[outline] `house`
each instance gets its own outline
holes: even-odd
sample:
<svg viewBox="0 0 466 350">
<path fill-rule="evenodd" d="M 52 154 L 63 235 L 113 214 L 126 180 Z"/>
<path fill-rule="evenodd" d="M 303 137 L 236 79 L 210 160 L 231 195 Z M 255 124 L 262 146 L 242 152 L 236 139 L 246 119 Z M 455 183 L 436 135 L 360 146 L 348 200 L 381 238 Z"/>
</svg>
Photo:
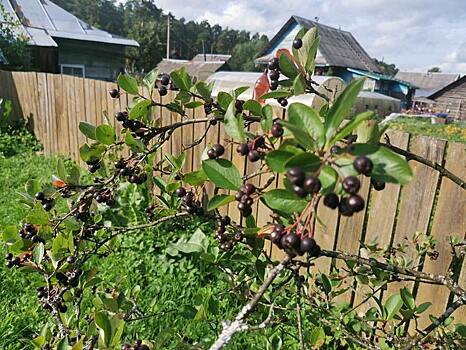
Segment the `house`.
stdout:
<svg viewBox="0 0 466 350">
<path fill-rule="evenodd" d="M 435 107 L 438 112 L 442 112 L 447 114 L 450 118 L 463 121 L 466 120 L 466 75 L 461 78 L 440 89 L 427 97 L 435 102 Z"/>
<path fill-rule="evenodd" d="M 320 38 L 320 46 L 317 53 L 315 75 L 330 75 L 337 76 L 344 80 L 347 84 L 356 77 L 365 76 L 367 79 L 364 89 L 368 91 L 380 93 L 400 100 L 403 107 L 410 104 L 411 99 L 414 93 L 415 87 L 410 83 L 383 75 L 380 69 L 374 61 L 350 32 L 329 26 L 297 16 L 292 16 L 272 39 L 259 55 L 255 62 L 260 65 L 265 65 L 271 58 L 275 56 L 276 51 L 281 48 L 286 48 L 291 50 L 293 41 L 298 32 L 303 28 L 309 29 L 314 27 L 318 27 Z"/>
<path fill-rule="evenodd" d="M 168 74 L 175 70 L 185 67 L 188 74 L 197 80 L 205 80 L 214 73 L 218 71 L 230 71 L 230 67 L 228 66 L 228 62 L 232 55 L 214 54 L 198 54 L 191 60 L 169 59 L 163 59 L 157 66 L 160 72 Z"/>
<path fill-rule="evenodd" d="M 431 73 L 431 72 L 426 73 L 416 72 L 403 72 L 399 71 L 395 76 L 395 80 L 396 79 L 402 80 L 408 82 L 417 87 L 415 98 L 427 97 L 439 90 L 452 83 L 460 78 L 460 74 Z"/>
<path fill-rule="evenodd" d="M 23 25 L 18 28 L 19 33 L 28 36 L 31 55 L 31 69 L 43 72 L 68 74 L 83 77 L 112 81 L 126 65 L 126 57 L 125 52 L 127 47 L 139 47 L 138 43 L 133 40 L 121 37 L 93 27 L 48 0 L 0 0 L 6 10 L 18 21 Z"/>
</svg>

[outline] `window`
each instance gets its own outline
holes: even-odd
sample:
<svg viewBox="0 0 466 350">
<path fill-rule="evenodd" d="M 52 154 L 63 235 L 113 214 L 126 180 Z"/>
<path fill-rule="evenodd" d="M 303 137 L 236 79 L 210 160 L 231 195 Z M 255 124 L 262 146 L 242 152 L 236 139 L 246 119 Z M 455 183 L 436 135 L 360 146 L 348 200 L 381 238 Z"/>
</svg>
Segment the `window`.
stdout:
<svg viewBox="0 0 466 350">
<path fill-rule="evenodd" d="M 61 67 L 61 74 L 71 75 L 74 76 L 81 77 L 85 77 L 85 66 L 83 65 L 76 65 L 66 64 L 62 64 Z"/>
</svg>

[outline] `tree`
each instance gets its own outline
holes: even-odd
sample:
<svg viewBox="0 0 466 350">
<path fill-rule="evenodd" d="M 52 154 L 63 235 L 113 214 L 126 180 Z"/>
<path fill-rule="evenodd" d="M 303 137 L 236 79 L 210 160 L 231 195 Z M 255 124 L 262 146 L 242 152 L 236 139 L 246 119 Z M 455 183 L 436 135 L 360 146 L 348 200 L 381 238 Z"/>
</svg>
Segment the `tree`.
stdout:
<svg viewBox="0 0 466 350">
<path fill-rule="evenodd" d="M 442 72 L 440 67 L 431 67 L 433 68 L 429 68 L 427 72 L 430 73 L 440 73 Z"/>
<path fill-rule="evenodd" d="M 2 4 L 0 4 L 0 16 L 1 20 L 0 25 L 0 58 L 3 69 L 19 70 L 26 69 L 29 65 L 30 61 L 29 52 L 27 45 L 29 40 L 27 36 L 21 33 L 21 24 L 12 17 L 6 10 Z"/>
<path fill-rule="evenodd" d="M 261 70 L 255 64 L 255 60 L 260 52 L 265 46 L 268 42 L 268 38 L 265 36 L 261 36 L 255 35 L 248 41 L 237 44 L 233 49 L 232 53 L 232 57 L 229 62 L 230 67 L 234 70 L 239 71 L 256 71 Z"/>
<path fill-rule="evenodd" d="M 396 66 L 395 64 L 389 64 L 383 61 L 384 60 L 379 60 L 374 58 L 374 61 L 382 71 L 382 73 L 391 77 L 394 77 L 397 73 L 399 70 Z"/>
<path fill-rule="evenodd" d="M 165 222 L 193 216 L 216 222 L 216 237 L 208 237 L 200 230 L 170 245 L 171 254 L 194 255 L 207 266 L 206 273 L 215 268 L 223 270 L 232 287 L 225 294 L 235 294 L 244 305 L 234 318 L 215 330 L 216 340 L 197 343 L 198 348 L 223 349 L 240 333 L 271 329 L 270 344 L 275 348 L 330 348 L 356 349 L 363 348 L 404 349 L 436 347 L 464 348 L 464 325 L 450 326 L 452 312 L 466 304 L 466 291 L 450 277 L 422 272 L 416 269 L 420 258 L 432 253 L 434 242 L 428 235 L 415 234 L 411 248 L 418 253 L 410 260 L 403 256 L 405 245 L 384 250 L 376 244 L 367 245 L 367 257 L 320 248 L 315 228 L 320 206 L 327 206 L 346 218 L 365 209 L 366 204 L 360 194 L 360 177 L 367 176 L 375 190 L 382 191 L 387 183 L 406 185 L 412 178 L 412 171 L 405 157 L 435 169 L 465 189 L 465 184 L 439 165 L 380 141 L 386 130 L 369 110 L 345 122 L 364 84 L 364 79 L 356 79 L 334 100 L 321 94 L 328 104 L 317 111 L 299 102 L 288 104 L 288 98 L 307 93 L 318 94 L 311 76 L 315 66 L 317 31 L 313 29 L 297 33 L 304 45 L 291 51 L 281 50 L 254 87 L 254 99 L 243 101 L 239 99 L 244 89 L 221 93 L 214 99 L 211 86 L 200 81 L 194 84 L 184 69 L 160 76 L 153 70 L 140 82 L 128 74 L 120 74 L 118 88 L 109 92 L 112 99 L 128 93 L 132 101 L 128 110 L 118 112 L 114 118 L 123 127 L 120 135 L 110 123 L 95 126 L 81 121 L 79 128 L 89 141 L 80 148 L 80 155 L 93 179 L 82 179 L 78 166 L 68 169 L 61 162 L 51 183 L 28 182 L 21 201 L 30 208 L 21 225 L 4 227 L 2 238 L 10 251 L 6 257 L 8 266 L 36 275 L 38 298 L 54 323 L 34 339 L 34 346 L 43 349 L 154 349 L 152 342 L 139 340 L 121 347 L 121 339 L 126 324 L 139 316 L 140 311 L 136 302 L 137 290 L 122 291 L 99 271 L 99 260 L 120 249 L 119 238 L 129 233 L 153 234 L 152 229 Z M 434 316 L 430 325 L 414 334 L 407 333 L 409 321 L 414 321 L 430 307 L 428 303 L 420 304 L 406 286 L 386 299 L 380 293 L 389 284 L 403 279 L 421 284 L 439 284 L 451 290 L 451 302 L 444 314 Z M 203 137 L 183 149 L 200 147 L 210 128 L 222 122 L 227 136 L 227 142 L 209 144 L 202 153 L 202 163 L 192 172 L 184 172 L 185 154 L 167 154 L 162 148 L 180 128 L 199 125 L 207 130 Z M 338 304 L 338 297 L 349 291 L 341 280 L 368 286 L 371 291 L 361 300 L 375 299 L 377 306 L 361 313 L 351 306 Z M 204 318 L 207 312 L 220 312 L 220 296 L 199 297 L 200 306 L 183 308 L 176 298 L 174 311 L 182 317 Z M 336 259 L 344 263 L 329 274 L 311 272 L 316 259 Z M 273 213 L 268 224 L 257 228 L 253 204 L 263 202 Z M 248 165 L 246 175 L 224 156 L 227 147 L 232 148 Z M 283 107 L 288 107 L 288 119 L 276 117 L 272 106 L 264 102 L 274 98 Z M 220 214 L 220 208 L 235 202 L 240 215 L 236 220 Z M 452 251 L 458 260 L 451 266 L 461 265 L 464 242 L 451 240 Z M 139 217 L 142 210 L 149 214 L 146 223 L 128 224 L 125 213 Z M 171 112 L 173 122 L 162 125 L 152 112 L 158 116 L 161 109 Z M 269 253 L 264 241 L 271 242 L 283 257 L 277 261 Z M 267 75 L 280 78 L 280 88 L 271 91 Z M 202 108 L 206 115 L 193 118 L 186 110 Z M 283 188 L 271 188 L 278 178 L 283 180 Z M 265 180 L 261 186 L 253 184 L 259 175 Z M 192 348 L 193 343 L 187 340 L 181 348 Z M 282 338 L 280 328 L 292 331 Z M 170 90 L 174 98 L 164 100 Z M 230 311 L 220 317 L 232 317 Z"/>
</svg>

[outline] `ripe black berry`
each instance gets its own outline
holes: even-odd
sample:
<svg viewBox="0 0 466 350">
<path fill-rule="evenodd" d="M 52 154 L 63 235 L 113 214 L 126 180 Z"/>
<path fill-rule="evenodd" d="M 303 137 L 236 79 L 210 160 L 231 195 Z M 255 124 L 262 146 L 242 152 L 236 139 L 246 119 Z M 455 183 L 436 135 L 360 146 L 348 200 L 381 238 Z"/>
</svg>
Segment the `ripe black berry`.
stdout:
<svg viewBox="0 0 466 350">
<path fill-rule="evenodd" d="M 283 135 L 284 131 L 283 127 L 280 124 L 276 123 L 272 126 L 271 132 L 274 137 L 281 137 Z"/>
<path fill-rule="evenodd" d="M 241 113 L 243 109 L 243 107 L 244 101 L 239 99 L 235 101 L 235 106 L 237 113 Z"/>
<path fill-rule="evenodd" d="M 114 99 L 119 97 L 120 95 L 119 91 L 117 89 L 113 89 L 109 91 L 109 96 L 110 94 L 111 98 L 115 98 Z"/>
<path fill-rule="evenodd" d="M 167 85 L 170 83 L 170 79 L 169 75 L 165 74 L 164 73 L 161 77 L 161 84 L 166 86 Z"/>
<path fill-rule="evenodd" d="M 45 195 L 44 192 L 38 192 L 35 194 L 35 198 L 40 201 L 43 201 L 45 199 Z"/>
<path fill-rule="evenodd" d="M 5 255 L 5 259 L 8 260 L 12 260 L 13 258 L 13 254 L 12 253 L 8 253 Z"/>
<path fill-rule="evenodd" d="M 186 211 L 190 214 L 194 214 L 196 211 L 196 207 L 194 206 L 189 205 L 187 206 L 186 207 Z"/>
<path fill-rule="evenodd" d="M 373 164 L 371 160 L 368 157 L 364 156 L 358 156 L 353 162 L 353 166 L 355 170 L 359 173 L 364 175 L 369 176 L 373 168 Z"/>
<path fill-rule="evenodd" d="M 94 173 L 100 168 L 100 164 L 98 162 L 97 164 L 89 165 L 88 168 L 89 172 Z"/>
<path fill-rule="evenodd" d="M 160 86 L 158 90 L 160 95 L 160 96 L 164 96 L 167 95 L 168 92 L 166 87 L 164 86 Z"/>
<path fill-rule="evenodd" d="M 373 179 L 371 179 L 371 183 L 376 191 L 381 191 L 385 189 L 385 182 Z"/>
<path fill-rule="evenodd" d="M 315 247 L 316 243 L 314 239 L 309 237 L 306 237 L 302 239 L 300 243 L 300 250 L 303 254 L 311 252 Z"/>
<path fill-rule="evenodd" d="M 134 127 L 134 121 L 130 119 L 125 119 L 122 124 L 124 128 L 131 129 Z"/>
<path fill-rule="evenodd" d="M 275 224 L 274 229 L 274 231 L 280 233 L 280 234 L 283 233 L 283 232 L 285 228 L 285 226 L 281 224 Z"/>
<path fill-rule="evenodd" d="M 282 232 L 272 231 L 272 233 L 270 235 L 270 240 L 274 243 L 278 242 L 281 238 L 283 234 Z"/>
<path fill-rule="evenodd" d="M 221 157 L 224 153 L 225 151 L 224 147 L 220 144 L 214 144 L 212 147 L 212 148 L 215 152 L 217 157 Z"/>
<path fill-rule="evenodd" d="M 249 161 L 254 162 L 258 161 L 260 158 L 260 153 L 256 150 L 251 150 L 250 152 L 249 150 L 248 157 Z"/>
<path fill-rule="evenodd" d="M 309 257 L 319 257 L 321 252 L 321 249 L 319 245 L 317 244 L 316 244 L 313 249 L 309 252 Z"/>
<path fill-rule="evenodd" d="M 120 159 L 114 163 L 115 168 L 117 169 L 121 169 L 125 168 L 126 164 L 126 162 L 122 159 Z"/>
<path fill-rule="evenodd" d="M 340 154 L 342 151 L 341 147 L 336 145 L 332 146 L 330 150 L 332 154 Z"/>
<path fill-rule="evenodd" d="M 239 203 L 238 206 L 238 208 L 242 216 L 246 217 L 251 215 L 252 213 L 252 207 L 249 205 L 245 203 Z"/>
<path fill-rule="evenodd" d="M 345 191 L 350 194 L 355 194 L 359 191 L 360 187 L 360 182 L 358 178 L 354 176 L 349 176 L 344 179 L 342 184 Z"/>
<path fill-rule="evenodd" d="M 296 233 L 292 232 L 284 236 L 284 239 L 283 244 L 285 248 L 298 249 L 300 245 L 300 239 L 298 235 Z"/>
<path fill-rule="evenodd" d="M 293 167 L 287 171 L 287 177 L 290 182 L 294 185 L 300 186 L 302 185 L 304 181 L 305 175 L 304 171 L 301 168 L 297 167 Z"/>
<path fill-rule="evenodd" d="M 275 81 L 277 81 L 278 80 L 280 76 L 280 72 L 277 70 L 271 70 L 269 74 L 270 80 Z"/>
<path fill-rule="evenodd" d="M 223 250 L 226 251 L 231 251 L 233 248 L 233 244 L 230 242 L 226 242 L 224 243 L 219 247 Z"/>
<path fill-rule="evenodd" d="M 299 186 L 295 185 L 294 184 L 293 189 L 294 193 L 298 196 L 302 198 L 306 196 L 308 193 L 305 189 Z"/>
<path fill-rule="evenodd" d="M 247 144 L 245 143 L 241 144 L 240 143 L 237 147 L 237 153 L 238 153 L 243 156 L 247 155 L 249 152 L 249 148 Z"/>
<path fill-rule="evenodd" d="M 211 148 L 211 150 L 210 148 L 207 152 L 207 156 L 208 154 L 209 159 L 213 159 L 217 158 L 217 156 L 215 150 Z"/>
<path fill-rule="evenodd" d="M 231 218 L 229 216 L 226 216 L 222 217 L 220 222 L 222 226 L 228 226 L 231 222 Z"/>
<path fill-rule="evenodd" d="M 352 212 L 359 212 L 363 210 L 364 208 L 364 201 L 362 197 L 358 195 L 352 195 L 348 197 L 347 203 L 348 205 Z"/>
<path fill-rule="evenodd" d="M 319 179 L 317 177 L 313 176 L 309 176 L 305 179 L 304 184 L 304 189 L 308 192 L 312 194 L 313 193 L 317 193 L 320 191 L 321 187 L 321 183 Z"/>
<path fill-rule="evenodd" d="M 43 205 L 43 209 L 46 211 L 50 211 L 53 207 L 53 203 L 46 203 L 44 204 Z"/>
<path fill-rule="evenodd" d="M 301 48 L 303 44 L 302 39 L 298 38 L 293 41 L 293 48 L 297 50 Z"/>
<path fill-rule="evenodd" d="M 248 183 L 250 184 L 245 184 L 241 186 L 240 191 L 246 194 L 246 195 L 250 195 L 254 193 L 256 191 L 256 187 L 252 184 Z"/>
<path fill-rule="evenodd" d="M 324 205 L 332 209 L 336 209 L 337 208 L 339 204 L 339 200 L 338 196 L 334 193 L 330 193 L 324 196 Z"/>
<path fill-rule="evenodd" d="M 283 98 L 279 98 L 278 100 L 277 98 L 278 103 L 283 107 L 285 107 L 289 104 L 288 103 L 287 99 Z"/>
<path fill-rule="evenodd" d="M 268 63 L 268 69 L 271 70 L 275 70 L 279 68 L 279 59 L 275 57 L 271 59 Z"/>
<path fill-rule="evenodd" d="M 181 187 L 177 189 L 176 192 L 175 191 L 177 197 L 181 197 L 180 198 L 185 196 L 187 192 L 185 188 L 183 187 Z"/>
<path fill-rule="evenodd" d="M 115 117 L 117 121 L 122 122 L 128 118 L 128 116 L 127 112 L 121 112 L 121 111 L 116 113 Z"/>
<path fill-rule="evenodd" d="M 353 215 L 353 210 L 352 212 L 351 208 L 348 203 L 348 199 L 347 197 L 340 199 L 339 208 L 339 212 L 341 215 L 349 217 Z"/>
<path fill-rule="evenodd" d="M 270 83 L 270 90 L 274 91 L 278 89 L 279 84 L 278 80 L 271 80 Z"/>
</svg>

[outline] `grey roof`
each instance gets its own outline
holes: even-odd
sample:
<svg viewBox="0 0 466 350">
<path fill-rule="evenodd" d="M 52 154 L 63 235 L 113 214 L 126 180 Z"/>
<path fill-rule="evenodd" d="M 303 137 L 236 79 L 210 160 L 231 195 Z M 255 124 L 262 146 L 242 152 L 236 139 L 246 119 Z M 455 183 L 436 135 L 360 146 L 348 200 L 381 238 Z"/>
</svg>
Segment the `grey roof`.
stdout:
<svg viewBox="0 0 466 350">
<path fill-rule="evenodd" d="M 140 46 L 136 41 L 115 35 L 91 26 L 58 6 L 49 0 L 0 0 L 7 10 L 14 18 L 19 20 L 24 26 L 18 30 L 30 37 L 30 44 L 34 46 L 57 47 L 57 42 L 52 38 L 62 38 L 78 40 L 98 42 L 129 46 Z"/>
<path fill-rule="evenodd" d="M 346 67 L 381 73 L 380 68 L 376 65 L 371 57 L 367 53 L 350 32 L 335 28 L 297 16 L 292 16 L 288 21 L 262 51 L 259 55 L 260 57 L 255 61 L 258 63 L 265 63 L 273 56 L 274 50 L 281 43 L 280 48 L 286 48 L 291 49 L 292 39 L 288 34 L 290 29 L 297 24 L 301 27 L 309 28 L 316 27 L 319 29 L 320 39 L 320 45 L 318 54 L 316 60 L 317 64 L 341 67 Z"/>
<path fill-rule="evenodd" d="M 161 73 L 170 73 L 173 71 L 182 67 L 185 67 L 187 72 L 190 76 L 195 77 L 198 79 L 203 80 L 207 79 L 210 75 L 216 72 L 223 66 L 226 64 L 224 61 L 194 61 L 174 59 L 163 59 L 157 66 L 157 67 Z"/>
<path fill-rule="evenodd" d="M 436 91 L 437 91 L 457 80 L 461 77 L 459 74 L 432 73 L 409 72 L 398 72 L 394 78 L 406 81 L 414 85 L 419 88 L 416 92 L 415 97 L 427 97 Z"/>
<path fill-rule="evenodd" d="M 228 62 L 232 56 L 227 54 L 198 54 L 191 60 L 194 61 L 201 61 L 216 62 L 214 61 L 221 62 Z"/>
<path fill-rule="evenodd" d="M 465 75 L 460 78 L 447 85 L 440 89 L 436 91 L 432 94 L 427 97 L 431 99 L 435 100 L 441 96 L 445 94 L 459 86 L 466 84 L 466 75 Z"/>
</svg>

